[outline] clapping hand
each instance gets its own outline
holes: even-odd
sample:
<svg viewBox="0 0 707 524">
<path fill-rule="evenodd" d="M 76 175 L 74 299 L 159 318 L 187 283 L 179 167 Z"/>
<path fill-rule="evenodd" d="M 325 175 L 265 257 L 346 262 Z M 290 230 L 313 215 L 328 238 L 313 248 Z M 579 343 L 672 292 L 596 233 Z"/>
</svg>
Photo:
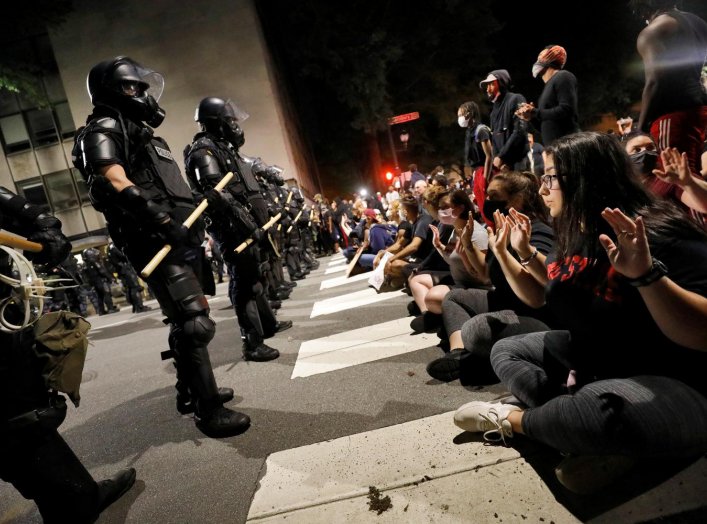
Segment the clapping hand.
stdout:
<svg viewBox="0 0 707 524">
<path fill-rule="evenodd" d="M 462 232 L 460 236 L 460 242 L 462 246 L 466 249 L 472 249 L 472 238 L 475 225 L 474 219 L 470 213 L 468 218 L 467 223 Z"/>
<path fill-rule="evenodd" d="M 433 238 L 432 242 L 433 246 L 434 247 L 438 250 L 442 251 L 446 248 L 445 247 L 441 242 L 439 229 L 435 225 L 431 224 L 429 226 L 430 229 L 433 233 Z"/>
<path fill-rule="evenodd" d="M 653 170 L 653 174 L 663 181 L 669 183 L 684 187 L 690 184 L 692 180 L 692 176 L 689 167 L 686 153 L 681 153 L 675 148 L 666 148 L 661 153 L 661 159 L 664 170 L 656 169 Z"/>
<path fill-rule="evenodd" d="M 530 244 L 531 226 L 531 222 L 529 217 L 519 212 L 513 208 L 510 208 L 508 217 L 506 218 L 507 223 L 511 225 L 510 238 L 510 244 L 517 254 L 522 258 L 527 258 L 533 251 Z"/>
<path fill-rule="evenodd" d="M 507 251 L 508 244 L 509 242 L 511 225 L 507 223 L 506 218 L 498 209 L 493 215 L 495 226 L 495 233 L 492 228 L 488 227 L 487 230 L 489 237 L 489 246 L 497 257 L 501 254 Z"/>
<path fill-rule="evenodd" d="M 522 119 L 527 121 L 531 119 L 533 115 L 535 108 L 534 104 L 532 103 L 521 103 L 515 113 L 515 115 Z"/>
<path fill-rule="evenodd" d="M 609 223 L 617 237 L 616 243 L 608 235 L 602 234 L 598 237 L 606 251 L 610 262 L 616 271 L 628 278 L 638 278 L 647 273 L 652 266 L 652 260 L 648 244 L 644 223 L 642 217 L 637 217 L 635 221 L 628 217 L 620 210 L 606 208 L 600 215 Z"/>
</svg>

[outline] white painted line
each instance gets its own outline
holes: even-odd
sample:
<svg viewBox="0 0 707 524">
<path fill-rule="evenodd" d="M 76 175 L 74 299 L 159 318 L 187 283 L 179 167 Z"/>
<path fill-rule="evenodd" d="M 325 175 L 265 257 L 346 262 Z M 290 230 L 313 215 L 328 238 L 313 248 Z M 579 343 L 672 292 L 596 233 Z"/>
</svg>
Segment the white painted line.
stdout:
<svg viewBox="0 0 707 524">
<path fill-rule="evenodd" d="M 330 267 L 344 263 L 346 263 L 347 262 L 345 258 L 341 258 L 333 261 L 330 261 L 329 266 Z"/>
<path fill-rule="evenodd" d="M 317 339 L 305 341 L 301 344 L 291 378 L 304 377 L 329 372 L 402 354 L 433 346 L 437 343 L 437 335 L 423 334 L 411 336 L 410 318 L 403 318 Z"/>
<path fill-rule="evenodd" d="M 260 488 L 255 494 L 247 519 L 259 519 L 317 505 L 321 505 L 365 495 L 371 485 L 383 491 L 419 482 L 426 476 L 430 479 L 443 477 L 506 461 L 518 459 L 519 453 L 511 448 L 499 446 L 486 446 L 481 442 L 472 442 L 462 445 L 454 444 L 453 438 L 461 432 L 452 422 L 453 411 L 439 415 L 272 454 L 267 459 L 265 476 L 260 479 Z"/>
<path fill-rule="evenodd" d="M 398 297 L 405 293 L 402 291 L 379 293 L 373 288 L 367 288 L 360 291 L 323 300 L 314 303 L 310 317 L 311 318 L 318 316 L 330 314 L 387 300 Z"/>
<path fill-rule="evenodd" d="M 336 287 L 350 283 L 359 281 L 366 280 L 373 274 L 369 271 L 367 272 L 358 274 L 348 278 L 344 277 L 337 277 L 330 279 L 322 281 L 320 286 L 320 290 Z"/>
<path fill-rule="evenodd" d="M 343 265 L 339 265 L 327 268 L 324 273 L 325 275 L 344 271 L 348 268 L 346 264 L 341 264 Z"/>
</svg>

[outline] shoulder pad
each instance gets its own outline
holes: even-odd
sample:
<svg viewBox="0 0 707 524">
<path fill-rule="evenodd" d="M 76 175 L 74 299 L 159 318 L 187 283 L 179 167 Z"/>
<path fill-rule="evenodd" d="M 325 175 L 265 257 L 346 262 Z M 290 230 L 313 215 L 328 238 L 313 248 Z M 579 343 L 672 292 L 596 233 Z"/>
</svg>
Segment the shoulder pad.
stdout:
<svg viewBox="0 0 707 524">
<path fill-rule="evenodd" d="M 86 165 L 94 164 L 99 165 L 106 165 L 120 163 L 117 150 L 115 139 L 107 133 L 102 130 L 96 130 L 92 132 L 89 130 L 83 136 L 80 142 L 80 151 L 83 158 L 83 164 Z"/>
<path fill-rule="evenodd" d="M 113 118 L 109 117 L 102 117 L 91 122 L 87 125 L 88 131 L 107 132 L 118 132 L 122 133 L 121 125 L 119 121 Z"/>
</svg>

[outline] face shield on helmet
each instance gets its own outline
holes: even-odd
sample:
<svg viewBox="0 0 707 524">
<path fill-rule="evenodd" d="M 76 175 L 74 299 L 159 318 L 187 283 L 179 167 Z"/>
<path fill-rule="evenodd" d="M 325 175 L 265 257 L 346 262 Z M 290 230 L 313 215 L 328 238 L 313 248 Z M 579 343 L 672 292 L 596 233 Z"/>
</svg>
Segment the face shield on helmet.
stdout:
<svg viewBox="0 0 707 524">
<path fill-rule="evenodd" d="M 204 130 L 223 138 L 237 148 L 241 147 L 245 143 L 244 135 L 239 123 L 245 121 L 250 115 L 241 109 L 230 99 L 225 100 L 217 97 L 207 97 L 200 102 L 195 114 L 195 120 L 202 125 Z"/>
<path fill-rule="evenodd" d="M 158 127 L 164 119 L 166 113 L 158 104 L 164 89 L 164 79 L 162 75 L 141 65 L 127 57 L 118 57 L 113 60 L 103 62 L 93 67 L 87 78 L 87 87 L 93 104 L 106 104 L 124 113 L 129 117 L 146 123 L 152 127 Z"/>
</svg>

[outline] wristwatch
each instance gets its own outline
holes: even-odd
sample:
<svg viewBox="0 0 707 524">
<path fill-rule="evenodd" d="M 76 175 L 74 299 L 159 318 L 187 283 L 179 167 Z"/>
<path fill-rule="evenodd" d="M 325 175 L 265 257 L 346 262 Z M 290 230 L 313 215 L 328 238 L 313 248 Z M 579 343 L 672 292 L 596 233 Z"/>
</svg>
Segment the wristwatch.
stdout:
<svg viewBox="0 0 707 524">
<path fill-rule="evenodd" d="M 661 262 L 655 258 L 652 258 L 652 264 L 648 272 L 641 276 L 633 279 L 626 279 L 629 284 L 634 287 L 641 287 L 646 286 L 655 282 L 668 274 L 668 268 Z"/>
</svg>

